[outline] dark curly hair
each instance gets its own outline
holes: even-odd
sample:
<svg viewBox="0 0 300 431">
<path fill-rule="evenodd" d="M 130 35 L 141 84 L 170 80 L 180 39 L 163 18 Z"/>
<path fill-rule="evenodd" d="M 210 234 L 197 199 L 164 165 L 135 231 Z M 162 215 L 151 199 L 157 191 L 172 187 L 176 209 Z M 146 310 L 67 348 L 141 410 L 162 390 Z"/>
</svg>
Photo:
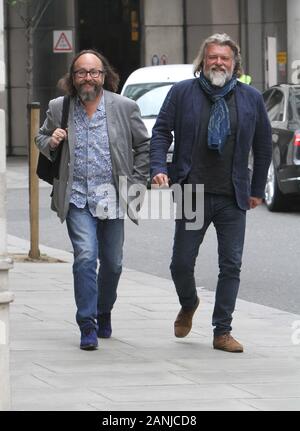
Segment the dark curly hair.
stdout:
<svg viewBox="0 0 300 431">
<path fill-rule="evenodd" d="M 95 50 L 90 49 L 88 50 L 82 50 L 74 57 L 70 66 L 69 72 L 65 75 L 59 80 L 57 85 L 59 89 L 63 91 L 64 93 L 74 97 L 78 93 L 74 86 L 73 81 L 74 65 L 78 59 L 80 57 L 85 54 L 92 54 L 96 56 L 102 62 L 105 74 L 105 81 L 103 87 L 105 89 L 113 92 L 117 92 L 119 84 L 120 79 L 118 74 L 113 68 L 108 61 L 102 54 Z"/>
</svg>

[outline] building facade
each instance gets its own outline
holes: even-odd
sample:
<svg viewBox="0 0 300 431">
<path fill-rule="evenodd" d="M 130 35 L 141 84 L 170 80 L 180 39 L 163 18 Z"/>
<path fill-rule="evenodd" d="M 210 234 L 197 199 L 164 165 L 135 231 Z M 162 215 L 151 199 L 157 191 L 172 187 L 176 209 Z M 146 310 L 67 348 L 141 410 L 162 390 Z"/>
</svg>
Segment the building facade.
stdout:
<svg viewBox="0 0 300 431">
<path fill-rule="evenodd" d="M 297 0 L 198 0 L 81 0 L 52 0 L 42 17 L 33 35 L 33 101 L 41 102 L 41 119 L 44 118 L 48 100 L 59 95 L 56 85 L 61 76 L 66 72 L 74 53 L 82 49 L 95 48 L 99 50 L 109 59 L 121 76 L 121 86 L 130 72 L 141 66 L 158 64 L 189 63 L 196 57 L 201 41 L 214 32 L 226 32 L 240 44 L 245 72 L 252 76 L 252 85 L 262 90 L 277 82 L 286 82 L 295 77 L 300 66 L 297 62 L 299 33 L 300 5 Z M 6 99 L 2 101 L 8 113 L 7 132 L 7 152 L 11 155 L 27 155 L 27 142 L 26 109 L 28 89 L 26 74 L 26 64 L 28 57 L 28 44 L 26 40 L 24 26 L 24 16 L 33 12 L 23 6 L 23 11 L 7 6 L 5 13 L 7 68 Z M 31 0 L 31 8 L 41 3 L 41 0 Z M 296 26 L 287 30 L 289 21 Z"/>
</svg>

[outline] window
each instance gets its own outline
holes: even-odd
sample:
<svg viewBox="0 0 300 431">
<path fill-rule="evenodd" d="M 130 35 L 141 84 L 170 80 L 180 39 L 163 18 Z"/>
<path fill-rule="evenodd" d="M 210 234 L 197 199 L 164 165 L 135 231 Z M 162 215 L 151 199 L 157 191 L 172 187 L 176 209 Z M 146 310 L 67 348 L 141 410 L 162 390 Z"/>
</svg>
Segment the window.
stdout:
<svg viewBox="0 0 300 431">
<path fill-rule="evenodd" d="M 131 85 L 127 86 L 124 92 L 124 96 L 128 97 L 136 101 L 139 106 L 143 118 L 155 118 L 158 114 L 166 96 L 171 87 L 172 87 L 173 83 L 159 82 L 154 83 L 150 83 L 140 84 Z"/>
<path fill-rule="evenodd" d="M 267 104 L 271 94 L 272 94 L 274 90 L 272 89 L 265 91 L 262 96 L 263 96 L 264 101 L 266 106 L 267 106 Z"/>
<path fill-rule="evenodd" d="M 266 107 L 270 121 L 283 121 L 284 119 L 284 96 L 283 92 L 277 89 L 274 89 L 271 95 L 267 98 L 266 103 Z"/>
<path fill-rule="evenodd" d="M 300 87 L 291 87 L 290 90 L 289 100 L 288 111 L 289 121 L 295 121 L 299 122 L 300 120 Z"/>
</svg>

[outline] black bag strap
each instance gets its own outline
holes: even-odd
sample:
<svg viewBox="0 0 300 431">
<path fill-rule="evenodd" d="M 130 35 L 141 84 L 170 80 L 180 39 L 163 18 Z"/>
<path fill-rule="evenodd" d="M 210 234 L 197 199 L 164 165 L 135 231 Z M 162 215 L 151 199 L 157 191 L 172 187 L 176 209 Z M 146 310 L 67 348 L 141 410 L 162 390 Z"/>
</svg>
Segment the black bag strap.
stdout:
<svg viewBox="0 0 300 431">
<path fill-rule="evenodd" d="M 64 96 L 63 103 L 62 111 L 61 126 L 62 129 L 66 129 L 68 124 L 69 109 L 70 103 L 70 96 Z"/>
<path fill-rule="evenodd" d="M 68 125 L 69 110 L 70 104 L 70 96 L 66 95 L 63 100 L 62 114 L 61 121 L 61 127 L 62 129 L 66 129 Z M 64 140 L 59 146 L 57 150 L 57 154 L 54 162 L 53 163 L 53 170 L 54 178 L 59 179 L 59 169 L 61 156 L 62 152 L 62 148 L 64 144 Z"/>
</svg>

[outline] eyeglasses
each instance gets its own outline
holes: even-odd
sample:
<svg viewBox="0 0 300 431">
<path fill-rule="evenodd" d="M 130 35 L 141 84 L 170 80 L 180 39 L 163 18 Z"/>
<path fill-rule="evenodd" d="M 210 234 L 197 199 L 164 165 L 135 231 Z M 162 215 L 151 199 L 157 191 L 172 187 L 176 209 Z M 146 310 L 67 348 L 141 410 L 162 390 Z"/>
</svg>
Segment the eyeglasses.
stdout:
<svg viewBox="0 0 300 431">
<path fill-rule="evenodd" d="M 97 78 L 102 74 L 104 74 L 104 71 L 100 70 L 93 69 L 88 71 L 84 69 L 80 69 L 73 72 L 74 74 L 75 75 L 80 78 L 86 78 L 88 74 L 92 77 L 90 78 Z"/>
</svg>

